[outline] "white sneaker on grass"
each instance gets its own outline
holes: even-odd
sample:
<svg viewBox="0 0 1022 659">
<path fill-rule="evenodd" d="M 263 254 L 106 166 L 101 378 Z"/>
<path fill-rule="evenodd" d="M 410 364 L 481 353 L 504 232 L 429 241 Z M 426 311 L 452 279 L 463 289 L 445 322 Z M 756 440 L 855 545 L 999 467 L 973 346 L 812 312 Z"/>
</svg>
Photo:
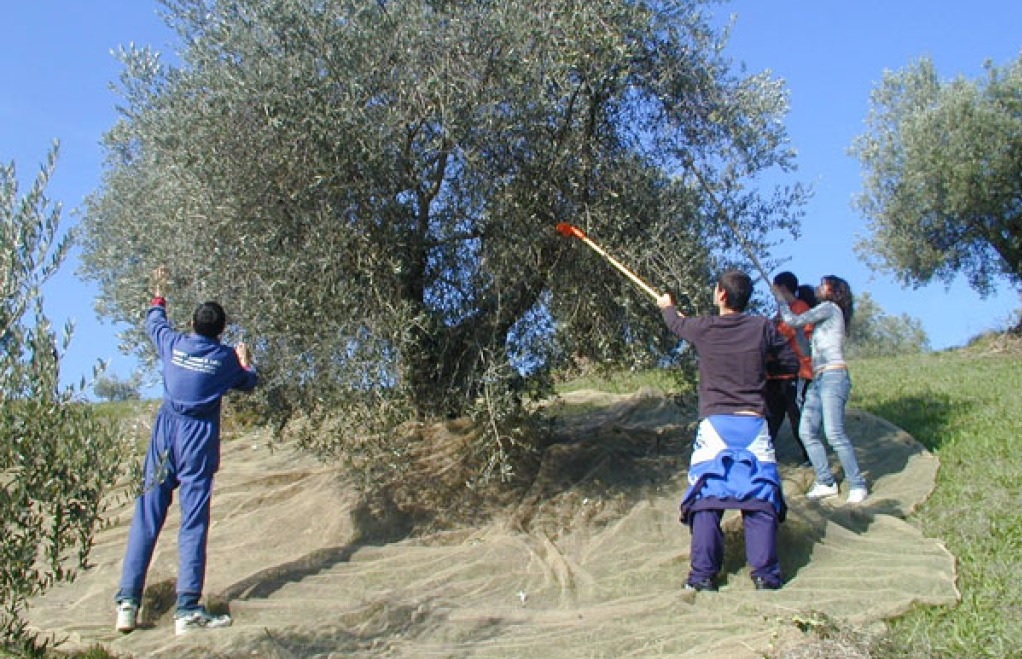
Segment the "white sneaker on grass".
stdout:
<svg viewBox="0 0 1022 659">
<path fill-rule="evenodd" d="M 115 627 L 116 631 L 123 633 L 128 633 L 132 631 L 136 628 L 139 607 L 133 602 L 129 600 L 123 600 L 117 604 L 116 622 Z"/>
<path fill-rule="evenodd" d="M 213 615 L 209 613 L 204 609 L 197 610 L 175 615 L 175 631 L 176 635 L 182 635 L 193 631 L 200 630 L 223 628 L 231 626 L 232 620 L 229 615 Z"/>
<path fill-rule="evenodd" d="M 815 482 L 813 486 L 805 495 L 807 499 L 819 499 L 836 496 L 839 492 L 838 485 L 835 483 L 828 485 L 822 484 L 824 483 Z"/>
<path fill-rule="evenodd" d="M 850 504 L 855 504 L 862 503 L 868 497 L 868 492 L 866 488 L 850 488 L 846 502 Z"/>
</svg>

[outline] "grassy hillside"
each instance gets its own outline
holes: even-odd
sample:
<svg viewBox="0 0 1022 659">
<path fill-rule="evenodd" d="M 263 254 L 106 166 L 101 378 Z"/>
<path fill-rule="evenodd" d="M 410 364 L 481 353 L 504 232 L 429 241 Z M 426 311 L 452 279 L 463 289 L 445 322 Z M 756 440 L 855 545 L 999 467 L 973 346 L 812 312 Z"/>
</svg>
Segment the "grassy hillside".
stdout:
<svg viewBox="0 0 1022 659">
<path fill-rule="evenodd" d="M 1022 431 L 1022 407 L 1019 403 L 1022 384 L 1022 340 L 998 337 L 982 340 L 967 349 L 892 359 L 858 361 L 852 364 L 853 392 L 850 406 L 876 414 L 905 429 L 940 458 L 941 468 L 935 493 L 914 516 L 926 535 L 941 538 L 958 560 L 962 604 L 952 609 L 918 609 L 891 624 L 891 629 L 875 652 L 876 656 L 949 657 L 999 657 L 1022 656 L 1022 500 L 1022 453 L 1019 449 L 1019 436 Z"/>
<path fill-rule="evenodd" d="M 851 407 L 868 411 L 906 430 L 941 459 L 941 471 L 932 498 L 912 517 L 927 536 L 941 538 L 957 559 L 962 602 L 955 608 L 922 607 L 891 623 L 886 633 L 879 634 L 829 625 L 820 626 L 821 636 L 838 636 L 806 647 L 804 657 L 834 656 L 833 651 L 848 657 L 1022 657 L 1022 518 L 1022 339 L 992 335 L 965 349 L 885 359 L 855 360 L 851 365 L 853 385 Z M 589 387 L 615 391 L 633 390 L 641 385 L 671 388 L 661 373 L 622 377 L 622 382 L 598 379 L 572 383 L 564 389 Z"/>
</svg>

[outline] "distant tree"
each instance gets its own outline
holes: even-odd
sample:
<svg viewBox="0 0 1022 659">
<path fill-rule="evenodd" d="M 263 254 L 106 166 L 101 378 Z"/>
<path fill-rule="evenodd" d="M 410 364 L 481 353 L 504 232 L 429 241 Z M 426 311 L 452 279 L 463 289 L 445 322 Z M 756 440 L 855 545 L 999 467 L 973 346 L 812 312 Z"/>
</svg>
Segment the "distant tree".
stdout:
<svg viewBox="0 0 1022 659">
<path fill-rule="evenodd" d="M 0 343 L 4 349 L 0 353 L 0 654 L 35 651 L 35 640 L 21 616 L 27 601 L 55 583 L 72 580 L 76 567 L 84 567 L 100 517 L 102 495 L 120 471 L 117 438 L 111 428 L 98 421 L 72 388 L 62 389 L 58 381 L 59 356 L 69 345 L 72 327 L 66 326 L 59 342 L 44 312 L 40 286 L 56 272 L 67 253 L 68 239 L 59 237 L 60 205 L 52 205 L 44 192 L 55 166 L 57 151 L 55 146 L 28 193 L 20 197 L 14 164 L 0 166 Z"/>
<path fill-rule="evenodd" d="M 118 401 L 140 400 L 141 376 L 138 372 L 126 379 L 122 379 L 112 375 L 99 375 L 93 384 L 93 392 L 100 399 L 113 402 Z"/>
<path fill-rule="evenodd" d="M 890 271 L 907 285 L 921 286 L 936 278 L 948 284 L 961 273 L 982 296 L 991 293 L 1000 278 L 1018 287 L 1022 280 L 1022 62 L 1022 57 L 1001 69 L 988 62 L 984 79 L 973 81 L 960 77 L 950 81 L 939 81 L 933 62 L 926 57 L 901 71 L 886 74 L 872 95 L 866 132 L 855 140 L 852 150 L 865 168 L 864 188 L 856 203 L 869 221 L 870 234 L 858 244 L 859 252 L 875 266 Z"/>
<path fill-rule="evenodd" d="M 101 189 L 86 204 L 83 273 L 100 284 L 100 313 L 135 326 L 127 342 L 146 350 L 137 327 L 146 274 L 162 262 L 177 274 L 170 312 L 183 324 L 193 302 L 223 297 L 236 325 L 252 336 L 271 411 L 329 409 L 354 433 L 381 432 L 398 421 L 482 412 L 511 429 L 522 396 L 547 392 L 552 370 L 577 361 L 638 367 L 652 365 L 673 346 L 650 300 L 580 243 L 555 234 L 556 223 L 572 222 L 657 285 L 682 293 L 686 304 L 705 307 L 709 278 L 724 265 L 742 259 L 734 229 L 763 254 L 773 229 L 795 230 L 805 192 L 799 185 L 762 196 L 751 180 L 766 169 L 791 170 L 792 156 L 781 119 L 788 106 L 783 87 L 766 75 L 736 77 L 720 54 L 723 37 L 707 26 L 698 0 L 639 3 L 552 0 L 352 2 L 337 0 L 166 0 L 169 20 L 181 39 L 180 67 L 165 66 L 151 50 L 123 51 L 123 119 L 105 136 L 108 159 Z M 706 190 L 711 189 L 732 220 L 724 224 Z"/>
<path fill-rule="evenodd" d="M 849 331 L 847 352 L 849 357 L 862 358 L 890 356 L 925 352 L 929 350 L 929 340 L 920 321 L 905 314 L 894 316 L 886 314 L 867 291 L 855 296 L 855 310 Z"/>
</svg>

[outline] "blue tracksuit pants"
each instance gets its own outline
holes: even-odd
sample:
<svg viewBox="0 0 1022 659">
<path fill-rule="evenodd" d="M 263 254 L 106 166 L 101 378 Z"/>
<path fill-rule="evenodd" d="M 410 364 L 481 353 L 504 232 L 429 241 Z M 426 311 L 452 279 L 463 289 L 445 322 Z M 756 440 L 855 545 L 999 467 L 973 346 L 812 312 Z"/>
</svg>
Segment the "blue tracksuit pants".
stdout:
<svg viewBox="0 0 1022 659">
<path fill-rule="evenodd" d="M 777 515 L 771 510 L 742 510 L 747 564 L 751 567 L 751 576 L 764 579 L 767 583 L 778 585 L 783 582 L 776 547 L 778 524 Z M 688 579 L 690 583 L 712 581 L 721 570 L 725 549 L 725 539 L 721 528 L 722 510 L 704 509 L 693 513 L 691 519 L 691 540 L 690 558 L 691 568 Z"/>
<path fill-rule="evenodd" d="M 177 609 L 181 611 L 197 608 L 204 582 L 213 477 L 219 466 L 219 414 L 214 418 L 195 418 L 179 414 L 163 406 L 156 417 L 148 450 L 145 458 L 143 491 L 136 501 L 117 599 L 129 599 L 140 604 L 145 584 L 146 574 L 161 530 L 173 498 L 173 490 L 178 489 L 181 521 L 178 537 L 179 567 L 177 586 Z"/>
</svg>

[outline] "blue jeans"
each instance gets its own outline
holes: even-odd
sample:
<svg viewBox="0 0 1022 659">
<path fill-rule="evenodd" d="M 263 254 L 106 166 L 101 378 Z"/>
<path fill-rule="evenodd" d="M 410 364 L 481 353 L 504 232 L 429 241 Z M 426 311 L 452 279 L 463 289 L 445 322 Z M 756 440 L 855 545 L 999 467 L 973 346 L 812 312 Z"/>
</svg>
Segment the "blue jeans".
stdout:
<svg viewBox="0 0 1022 659">
<path fill-rule="evenodd" d="M 816 481 L 831 486 L 835 481 L 830 469 L 827 453 L 821 441 L 821 430 L 840 462 L 850 488 L 865 488 L 866 484 L 858 465 L 854 449 L 844 427 L 845 408 L 851 389 L 851 381 L 847 369 L 823 370 L 817 374 L 807 390 L 802 412 L 799 434 L 816 474 Z"/>
</svg>

